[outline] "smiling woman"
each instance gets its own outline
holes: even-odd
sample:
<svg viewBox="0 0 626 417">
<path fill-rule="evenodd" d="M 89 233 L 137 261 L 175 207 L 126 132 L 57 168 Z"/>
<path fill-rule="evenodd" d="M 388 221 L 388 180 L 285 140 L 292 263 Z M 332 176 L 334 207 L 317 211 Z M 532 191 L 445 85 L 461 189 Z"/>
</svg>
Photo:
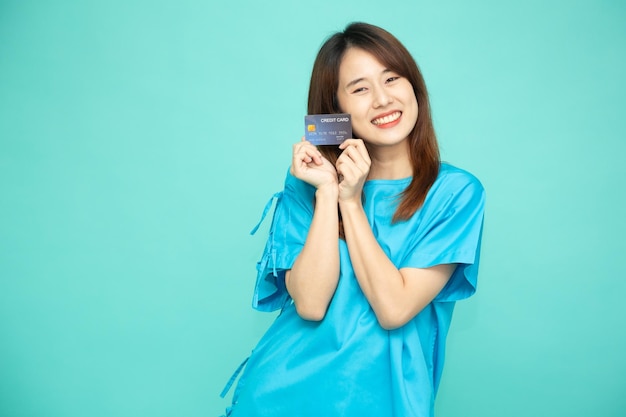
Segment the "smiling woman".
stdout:
<svg viewBox="0 0 626 417">
<path fill-rule="evenodd" d="M 280 315 L 255 348 L 233 396 L 233 405 L 227 409 L 227 416 L 424 417 L 433 415 L 434 401 L 442 373 L 445 343 L 455 302 L 475 293 L 483 218 L 484 192 L 480 182 L 466 171 L 440 162 L 424 81 L 412 57 L 397 39 L 379 27 L 356 22 L 327 40 L 319 52 L 312 72 L 308 111 L 312 114 L 351 113 L 354 137 L 337 146 L 317 148 L 304 139 L 293 146 L 292 163 L 278 201 L 263 258 L 259 263 L 253 306 L 262 311 L 281 309 Z"/>
<path fill-rule="evenodd" d="M 367 138 L 368 148 L 390 147 L 399 146 L 403 154 L 408 156 L 407 139 L 417 120 L 418 114 L 418 106 L 415 94 L 409 81 L 383 65 L 370 53 L 358 47 L 352 47 L 345 52 L 340 66 L 339 77 L 339 87 L 337 92 L 338 102 L 343 111 L 352 115 L 353 130 L 359 138 Z"/>
</svg>

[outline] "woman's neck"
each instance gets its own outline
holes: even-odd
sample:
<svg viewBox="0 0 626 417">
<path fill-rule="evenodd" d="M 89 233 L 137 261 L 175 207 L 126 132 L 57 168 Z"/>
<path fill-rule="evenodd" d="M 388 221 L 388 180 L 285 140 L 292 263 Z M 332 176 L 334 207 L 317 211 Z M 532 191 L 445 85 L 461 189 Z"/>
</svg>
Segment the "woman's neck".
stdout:
<svg viewBox="0 0 626 417">
<path fill-rule="evenodd" d="M 372 162 L 370 167 L 370 171 L 368 175 L 368 179 L 401 179 L 413 176 L 413 168 L 411 163 L 407 141 L 398 146 L 386 147 L 374 147 L 368 146 L 368 151 Z"/>
</svg>

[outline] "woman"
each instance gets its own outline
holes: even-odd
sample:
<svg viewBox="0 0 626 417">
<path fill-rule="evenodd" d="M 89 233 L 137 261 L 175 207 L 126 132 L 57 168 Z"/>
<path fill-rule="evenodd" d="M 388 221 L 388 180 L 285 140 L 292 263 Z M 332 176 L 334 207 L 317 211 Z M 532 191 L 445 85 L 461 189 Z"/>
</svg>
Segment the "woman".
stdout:
<svg viewBox="0 0 626 417">
<path fill-rule="evenodd" d="M 293 147 L 292 163 L 286 179 L 284 191 L 276 196 L 278 201 L 264 255 L 259 263 L 253 306 L 261 311 L 282 311 L 250 356 L 227 413 L 230 417 L 273 416 L 356 416 L 432 416 L 443 364 L 445 342 L 455 302 L 475 293 L 485 193 L 479 181 L 468 172 L 440 162 L 424 81 L 412 57 L 397 39 L 379 27 L 356 22 L 327 40 L 321 48 L 314 64 L 309 93 L 308 114 L 351 113 L 354 137 L 337 146 L 318 149 L 304 139 Z"/>
</svg>

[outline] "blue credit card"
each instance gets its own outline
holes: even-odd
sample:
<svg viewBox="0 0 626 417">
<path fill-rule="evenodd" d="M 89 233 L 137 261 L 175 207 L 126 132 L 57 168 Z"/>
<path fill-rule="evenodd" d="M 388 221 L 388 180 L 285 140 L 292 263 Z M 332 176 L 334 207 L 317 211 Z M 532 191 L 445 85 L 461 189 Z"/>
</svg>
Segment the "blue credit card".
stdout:
<svg viewBox="0 0 626 417">
<path fill-rule="evenodd" d="M 315 145 L 338 145 L 347 139 L 351 138 L 352 134 L 351 118 L 349 114 L 340 114 L 305 115 L 305 139 Z"/>
</svg>

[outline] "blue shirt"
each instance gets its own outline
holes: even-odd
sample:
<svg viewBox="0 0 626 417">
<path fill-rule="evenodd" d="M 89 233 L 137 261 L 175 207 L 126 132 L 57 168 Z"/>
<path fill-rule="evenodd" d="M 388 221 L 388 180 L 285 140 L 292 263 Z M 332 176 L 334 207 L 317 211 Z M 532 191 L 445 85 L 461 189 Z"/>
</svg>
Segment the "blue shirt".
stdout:
<svg viewBox="0 0 626 417">
<path fill-rule="evenodd" d="M 410 184 L 411 178 L 395 180 L 368 180 L 364 186 L 364 209 L 375 237 L 396 268 L 425 268 L 440 264 L 458 264 L 448 283 L 432 302 L 403 327 L 389 331 L 382 328 L 356 280 L 345 241 L 339 240 L 340 274 L 337 288 L 323 320 L 319 322 L 306 321 L 299 317 L 285 287 L 284 276 L 302 250 L 313 215 L 315 188 L 288 174 L 284 191 L 276 195 L 277 203 L 267 243 L 261 260 L 257 266 L 258 275 L 252 305 L 262 311 L 283 310 L 253 351 L 233 396 L 233 405 L 228 411 L 228 417 L 308 417 L 428 417 L 433 415 L 434 401 L 443 368 L 445 344 L 455 302 L 473 295 L 476 288 L 484 205 L 484 190 L 479 181 L 467 172 L 447 164 L 441 164 L 439 175 L 429 191 L 422 207 L 409 220 L 391 223 L 401 192 Z"/>
</svg>

